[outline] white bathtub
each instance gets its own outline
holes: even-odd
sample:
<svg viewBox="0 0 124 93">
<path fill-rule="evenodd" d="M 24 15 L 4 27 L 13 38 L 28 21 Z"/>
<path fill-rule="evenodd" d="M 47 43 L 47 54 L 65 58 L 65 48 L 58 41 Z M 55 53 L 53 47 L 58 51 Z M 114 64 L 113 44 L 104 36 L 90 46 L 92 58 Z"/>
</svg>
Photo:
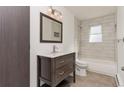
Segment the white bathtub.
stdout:
<svg viewBox="0 0 124 93">
<path fill-rule="evenodd" d="M 84 63 L 87 63 L 88 65 L 88 70 L 94 72 L 103 74 L 111 76 L 115 76 L 117 72 L 117 63 L 112 61 L 103 60 L 91 59 L 86 58 L 88 59 L 84 58 L 86 59 L 82 58 L 78 59 L 80 60 Z"/>
</svg>

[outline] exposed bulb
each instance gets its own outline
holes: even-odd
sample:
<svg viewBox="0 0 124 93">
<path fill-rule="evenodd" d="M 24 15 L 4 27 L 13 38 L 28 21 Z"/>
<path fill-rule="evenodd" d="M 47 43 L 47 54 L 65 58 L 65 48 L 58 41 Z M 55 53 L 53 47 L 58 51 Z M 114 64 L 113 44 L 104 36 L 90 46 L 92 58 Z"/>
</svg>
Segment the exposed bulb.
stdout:
<svg viewBox="0 0 124 93">
<path fill-rule="evenodd" d="M 54 15 L 53 14 L 49 15 L 53 18 L 54 18 Z"/>
<path fill-rule="evenodd" d="M 51 13 L 52 11 L 51 7 L 50 9 L 49 7 L 48 12 Z"/>
<path fill-rule="evenodd" d="M 60 15 L 60 19 L 62 19 L 62 15 Z"/>
<path fill-rule="evenodd" d="M 57 16 L 58 16 L 58 14 L 55 10 L 54 15 Z"/>
</svg>

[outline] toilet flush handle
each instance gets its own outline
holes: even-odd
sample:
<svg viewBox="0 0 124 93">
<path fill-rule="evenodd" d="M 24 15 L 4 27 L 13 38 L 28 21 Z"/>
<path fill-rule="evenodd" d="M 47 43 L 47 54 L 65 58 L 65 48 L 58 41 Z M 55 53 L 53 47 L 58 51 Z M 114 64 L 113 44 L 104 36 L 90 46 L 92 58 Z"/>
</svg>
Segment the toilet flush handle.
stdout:
<svg viewBox="0 0 124 93">
<path fill-rule="evenodd" d="M 120 69 L 123 71 L 124 71 L 124 66 Z"/>
</svg>

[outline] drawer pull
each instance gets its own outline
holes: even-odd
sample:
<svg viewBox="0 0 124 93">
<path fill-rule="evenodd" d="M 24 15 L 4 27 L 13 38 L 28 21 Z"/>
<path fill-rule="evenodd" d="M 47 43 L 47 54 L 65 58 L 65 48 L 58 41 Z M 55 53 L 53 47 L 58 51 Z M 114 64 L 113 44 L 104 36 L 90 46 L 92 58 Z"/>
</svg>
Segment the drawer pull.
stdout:
<svg viewBox="0 0 124 93">
<path fill-rule="evenodd" d="M 62 75 L 66 72 L 62 71 L 64 72 L 60 72 L 59 75 Z"/>
<path fill-rule="evenodd" d="M 64 63 L 64 61 L 59 62 L 62 63 Z"/>
</svg>

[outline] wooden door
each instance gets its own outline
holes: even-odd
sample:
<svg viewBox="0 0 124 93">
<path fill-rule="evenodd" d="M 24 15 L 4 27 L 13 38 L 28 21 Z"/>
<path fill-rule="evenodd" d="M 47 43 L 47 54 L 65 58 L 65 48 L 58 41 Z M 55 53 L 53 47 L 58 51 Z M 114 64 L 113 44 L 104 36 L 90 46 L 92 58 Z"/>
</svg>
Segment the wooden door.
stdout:
<svg viewBox="0 0 124 93">
<path fill-rule="evenodd" d="M 30 46 L 29 39 L 30 38 L 29 35 L 30 27 L 29 22 L 30 18 L 29 14 L 29 7 L 25 6 L 1 6 L 0 9 L 0 86 L 3 87 L 21 87 L 29 86 L 29 57 L 30 53 L 29 46 Z"/>
</svg>

